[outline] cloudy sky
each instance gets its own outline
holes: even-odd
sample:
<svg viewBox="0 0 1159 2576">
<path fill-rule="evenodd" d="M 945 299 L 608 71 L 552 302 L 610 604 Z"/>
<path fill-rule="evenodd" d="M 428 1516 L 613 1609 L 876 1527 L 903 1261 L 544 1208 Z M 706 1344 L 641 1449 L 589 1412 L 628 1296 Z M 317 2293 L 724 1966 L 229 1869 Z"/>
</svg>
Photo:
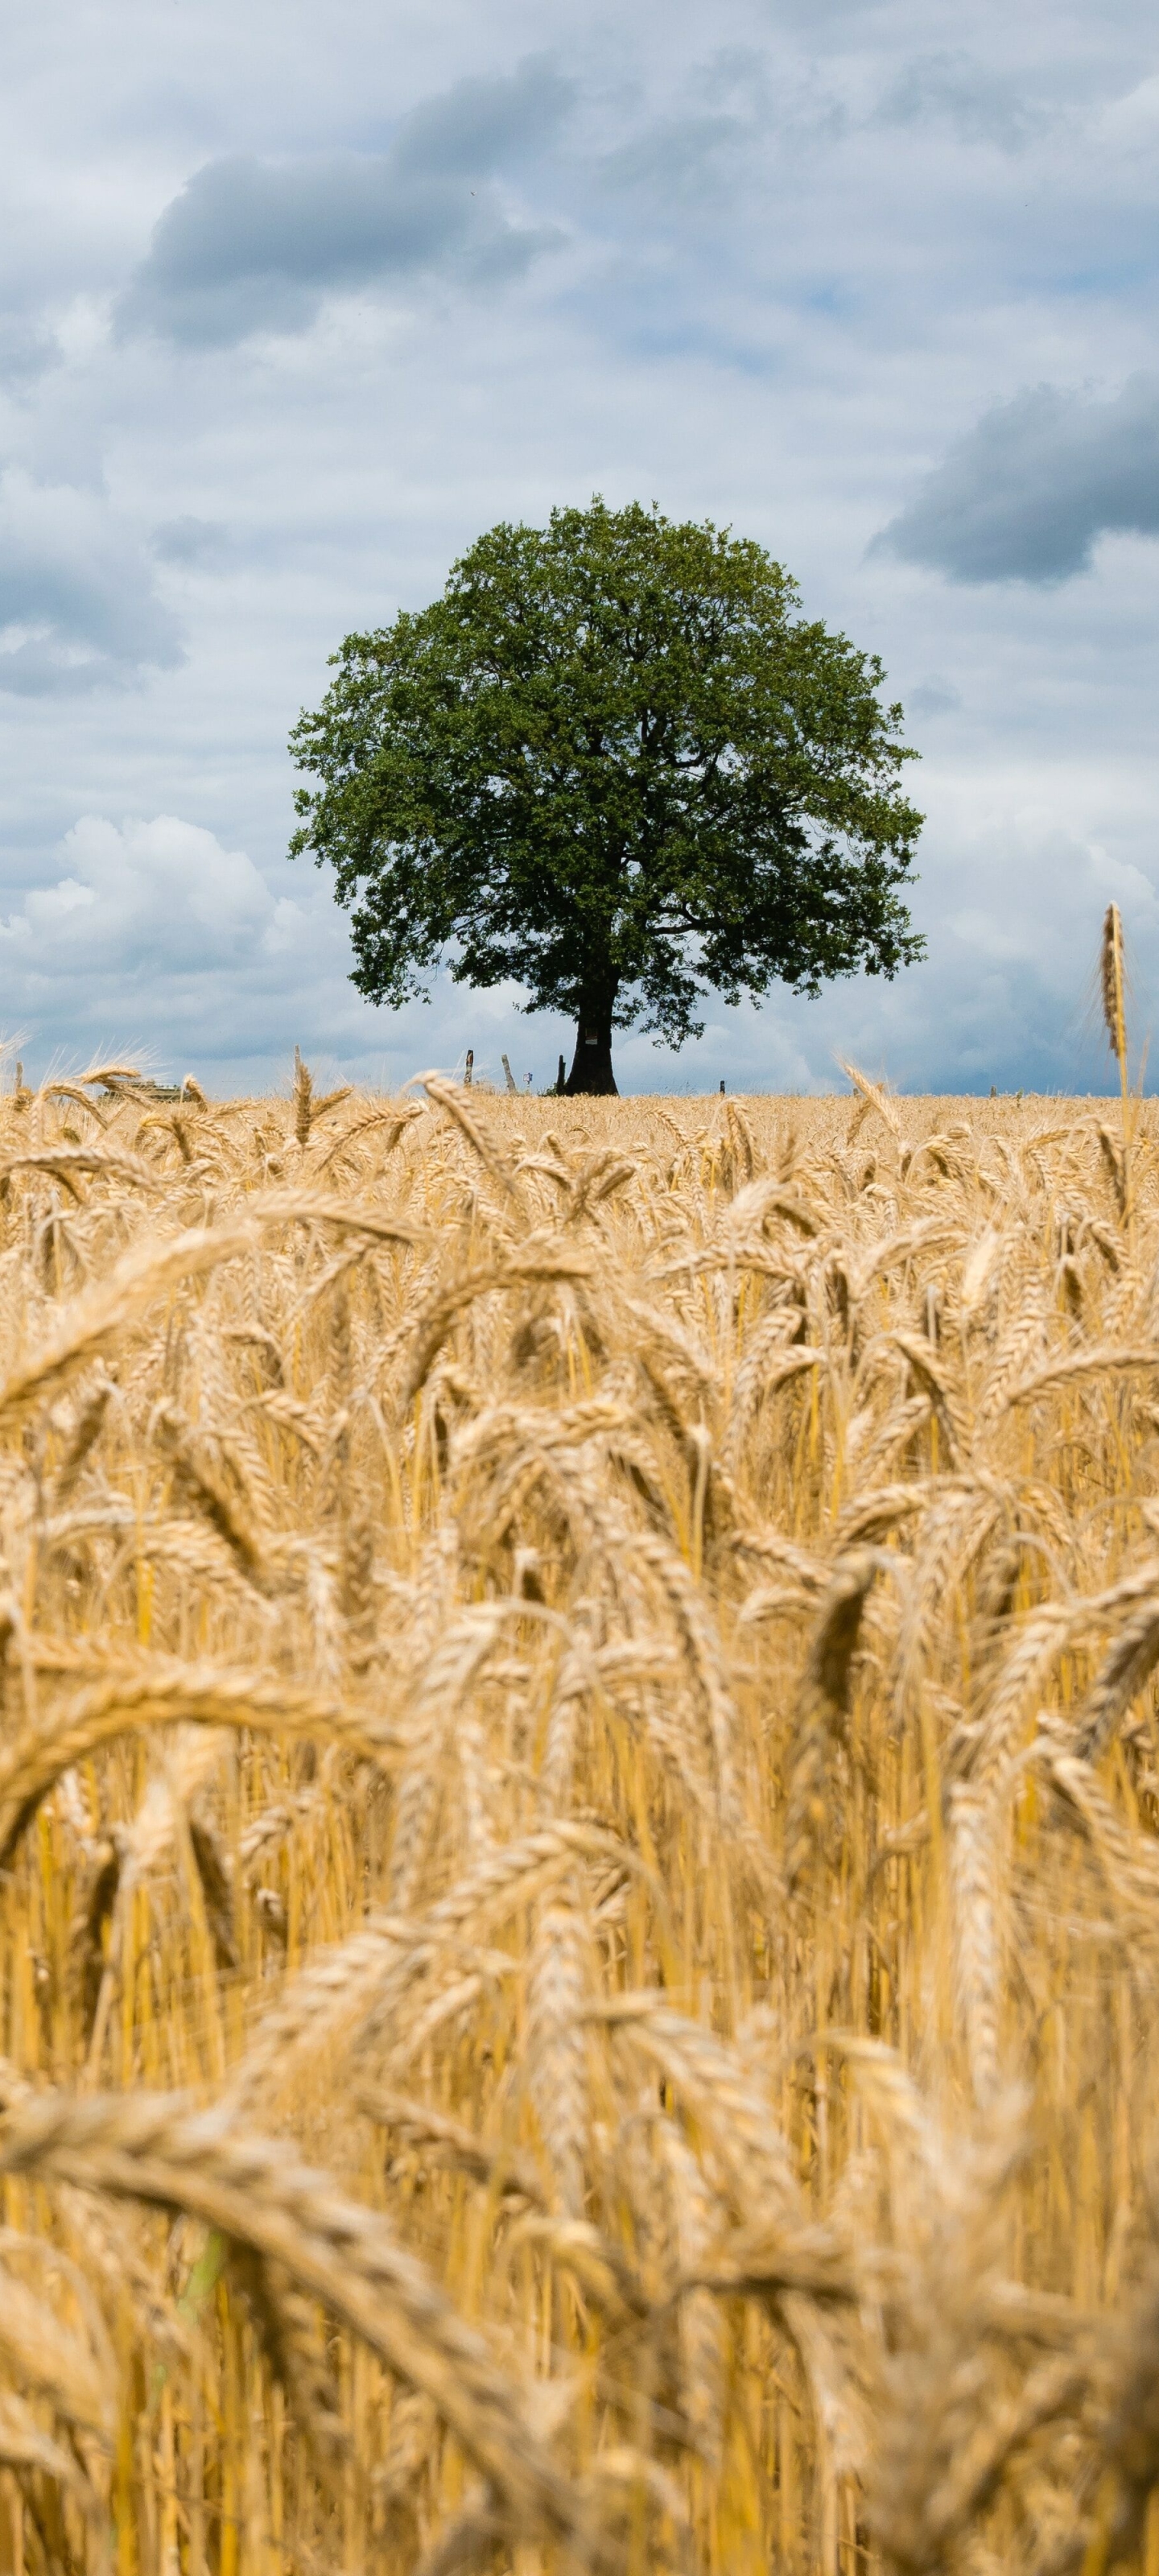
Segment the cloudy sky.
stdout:
<svg viewBox="0 0 1159 2576">
<path fill-rule="evenodd" d="M 1089 978 L 1105 903 L 1119 900 L 1132 952 L 1140 1037 L 1159 997 L 1159 838 L 1155 762 L 1159 381 L 1154 315 L 1159 159 L 1159 42 L 1140 0 L 715 0 L 633 0 L 421 0 L 46 0 L 10 20 L 0 129 L 0 1034 L 20 1039 L 27 1071 L 125 1049 L 220 1088 L 281 1083 L 296 1040 L 318 1068 L 395 1083 L 474 1044 L 477 1064 L 547 1080 L 569 1031 L 519 1014 L 516 991 L 473 996 L 448 985 L 396 1016 L 365 1005 L 349 985 L 347 931 L 321 874 L 284 856 L 293 816 L 286 734 L 343 634 L 427 601 L 481 527 L 602 494 L 730 524 L 767 545 L 800 581 L 807 608 L 882 655 L 922 761 L 908 785 L 927 815 L 913 907 L 929 957 L 892 984 L 838 983 L 815 1003 L 773 997 L 759 1013 L 710 1005 L 704 1039 L 676 1056 L 637 1036 L 616 1053 L 624 1088 L 823 1089 L 840 1048 L 909 1089 L 1105 1088 L 1108 1066 L 1088 1023 Z"/>
</svg>

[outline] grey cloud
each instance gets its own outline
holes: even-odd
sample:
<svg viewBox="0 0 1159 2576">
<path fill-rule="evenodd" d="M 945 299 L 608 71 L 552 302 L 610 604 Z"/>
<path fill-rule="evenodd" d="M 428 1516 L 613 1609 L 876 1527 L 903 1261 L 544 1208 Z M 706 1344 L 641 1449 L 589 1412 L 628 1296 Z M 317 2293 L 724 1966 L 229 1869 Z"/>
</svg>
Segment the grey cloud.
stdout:
<svg viewBox="0 0 1159 2576">
<path fill-rule="evenodd" d="M 641 190 L 666 205 L 699 206 L 706 198 L 720 193 L 724 163 L 748 137 L 738 118 L 721 113 L 675 118 L 657 123 L 604 157 L 599 170 L 604 187 L 614 190 Z"/>
<path fill-rule="evenodd" d="M 930 718 L 960 709 L 962 701 L 960 692 L 952 683 L 935 674 L 908 692 L 905 703 L 908 713 L 921 718 Z"/>
<path fill-rule="evenodd" d="M 121 337 L 146 330 L 190 345 L 230 345 L 255 332 L 299 330 L 310 322 L 329 293 L 440 270 L 489 281 L 518 272 L 560 237 L 553 228 L 523 224 L 511 218 L 492 177 L 532 154 L 558 125 L 571 102 L 573 87 L 542 60 L 527 62 L 506 79 L 464 81 L 410 113 L 383 155 L 344 153 L 271 162 L 240 155 L 213 160 L 196 172 L 156 225 L 150 250 L 118 306 L 117 325 Z"/>
<path fill-rule="evenodd" d="M 767 58 L 752 49 L 732 45 L 696 66 L 683 86 L 683 103 L 640 126 L 595 161 L 595 177 L 605 193 L 629 193 L 649 199 L 666 213 L 698 209 L 729 198 L 744 176 L 753 145 L 774 126 L 780 134 L 792 115 L 785 96 L 772 94 Z"/>
<path fill-rule="evenodd" d="M 205 520 L 193 515 L 187 514 L 158 525 L 152 532 L 150 541 L 153 552 L 162 561 L 187 568 L 211 571 L 220 570 L 229 561 L 232 552 L 229 531 L 223 522 Z"/>
<path fill-rule="evenodd" d="M 66 486 L 37 485 L 25 476 L 9 472 L 0 484 L 0 689 L 24 696 L 71 694 L 109 683 L 125 685 L 147 667 L 174 667 L 183 657 L 179 625 L 154 592 L 151 571 L 132 532 L 121 526 L 99 495 Z"/>
<path fill-rule="evenodd" d="M 400 126 L 391 155 L 400 171 L 422 177 L 479 177 L 536 157 L 544 144 L 550 141 L 576 101 L 577 83 L 561 74 L 545 57 L 531 57 L 522 62 L 513 74 L 489 79 L 469 78 L 415 108 Z"/>
<path fill-rule="evenodd" d="M 1088 566 L 1094 544 L 1104 531 L 1159 535 L 1159 379 L 1136 377 L 1115 400 L 1102 402 L 1042 384 L 988 411 L 925 482 L 912 502 L 874 541 L 874 548 L 941 571 L 956 582 L 980 583 L 1016 580 L 1043 586 L 1064 580 Z"/>
<path fill-rule="evenodd" d="M 882 100 L 878 112 L 881 122 L 896 125 L 917 125 L 933 120 L 949 123 L 962 142 L 994 144 L 1006 150 L 1018 150 L 1028 142 L 1043 122 L 1041 110 L 1030 105 L 1011 84 L 996 77 L 964 53 L 937 53 L 917 57 L 897 76 Z"/>
<path fill-rule="evenodd" d="M 50 333 L 21 315 L 9 313 L 0 317 L 0 382 L 9 392 L 33 385 L 52 367 L 59 363 L 61 354 L 58 343 Z"/>
</svg>

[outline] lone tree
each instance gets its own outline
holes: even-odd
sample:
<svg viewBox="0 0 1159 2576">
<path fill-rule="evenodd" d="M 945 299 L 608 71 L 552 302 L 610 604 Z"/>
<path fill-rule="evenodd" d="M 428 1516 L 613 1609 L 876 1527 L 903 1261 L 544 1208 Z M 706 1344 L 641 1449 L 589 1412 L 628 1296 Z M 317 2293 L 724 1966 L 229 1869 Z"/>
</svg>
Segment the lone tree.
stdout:
<svg viewBox="0 0 1159 2576">
<path fill-rule="evenodd" d="M 822 979 L 863 970 L 888 976 L 923 952 L 899 895 L 923 819 L 899 792 L 901 707 L 881 704 L 882 664 L 799 614 L 796 586 L 760 546 L 709 525 L 677 524 L 636 504 L 615 512 L 597 498 L 588 509 L 555 509 L 546 530 L 498 524 L 454 566 L 442 597 L 380 631 L 347 637 L 319 711 L 302 715 L 290 738 L 295 764 L 321 784 L 298 789 L 293 850 L 334 866 L 339 900 L 352 911 L 356 986 L 372 1000 L 402 1005 L 444 957 L 455 980 L 479 987 L 514 978 L 528 990 L 527 1008 L 572 1016 L 578 1031 L 568 1093 L 613 1093 L 612 1030 L 638 1024 L 675 1046 L 702 1029 L 696 1007 L 711 988 L 732 1004 L 775 983 L 815 995 Z"/>
</svg>

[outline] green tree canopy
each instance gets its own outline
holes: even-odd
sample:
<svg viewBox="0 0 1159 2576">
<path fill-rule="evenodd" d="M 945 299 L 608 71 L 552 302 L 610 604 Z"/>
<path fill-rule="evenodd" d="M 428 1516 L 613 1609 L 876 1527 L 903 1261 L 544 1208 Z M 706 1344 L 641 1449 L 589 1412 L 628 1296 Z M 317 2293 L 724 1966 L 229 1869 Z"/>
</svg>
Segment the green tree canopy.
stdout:
<svg viewBox="0 0 1159 2576">
<path fill-rule="evenodd" d="M 612 511 L 598 497 L 588 509 L 555 509 L 546 530 L 501 524 L 481 536 L 453 569 L 442 597 L 384 629 L 346 638 L 320 709 L 302 715 L 290 738 L 294 763 L 317 783 L 299 788 L 293 849 L 333 865 L 339 899 L 352 913 L 357 988 L 392 1007 L 423 991 L 437 963 L 472 987 L 518 980 L 530 1009 L 563 1012 L 578 1024 L 569 1091 L 613 1090 L 612 1029 L 638 1024 L 676 1046 L 703 1026 L 696 1013 L 706 993 L 763 996 L 777 980 L 802 993 L 860 969 L 889 977 L 922 952 L 899 893 L 923 819 L 900 793 L 902 708 L 881 703 L 882 664 L 800 613 L 796 586 L 760 546 L 709 525 L 676 524 L 638 505 Z"/>
</svg>

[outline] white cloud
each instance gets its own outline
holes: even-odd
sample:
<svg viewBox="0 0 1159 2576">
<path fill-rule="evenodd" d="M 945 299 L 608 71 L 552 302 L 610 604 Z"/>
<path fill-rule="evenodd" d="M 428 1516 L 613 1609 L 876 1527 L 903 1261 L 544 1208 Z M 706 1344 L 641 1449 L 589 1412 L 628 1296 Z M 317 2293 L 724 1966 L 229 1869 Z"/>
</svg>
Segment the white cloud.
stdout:
<svg viewBox="0 0 1159 2576">
<path fill-rule="evenodd" d="M 299 1038 L 333 1048 L 335 995 L 350 1002 L 342 1034 L 350 1041 L 362 1009 L 344 981 L 346 956 L 340 927 L 328 907 L 276 895 L 244 851 L 226 849 L 210 830 L 170 815 L 121 823 L 88 814 L 65 835 L 58 854 L 63 873 L 52 882 L 30 888 L 0 926 L 0 968 L 8 1027 L 38 1022 L 59 1049 L 87 1052 L 87 1034 L 101 1029 L 170 1062 L 193 1047 L 204 1064 L 247 1057 L 263 1044 L 277 1046 L 276 1024 L 284 1011 L 295 1015 Z"/>
<path fill-rule="evenodd" d="M 102 996 L 93 979 L 101 978 L 105 989 L 122 989 L 142 970 L 157 989 L 168 978 L 210 977 L 254 957 L 277 909 L 257 869 L 243 853 L 225 851 L 211 832 L 170 816 L 120 825 L 92 815 L 84 817 L 65 835 L 60 854 L 67 871 L 51 884 L 29 888 L 18 908 L 0 922 L 0 946 L 15 944 L 22 974 L 88 988 L 99 1010 Z"/>
<path fill-rule="evenodd" d="M 1101 124 L 1102 134 L 1113 147 L 1130 151 L 1153 150 L 1159 135 L 1159 73 L 1152 73 L 1122 97 L 1116 99 L 1105 109 Z"/>
</svg>

